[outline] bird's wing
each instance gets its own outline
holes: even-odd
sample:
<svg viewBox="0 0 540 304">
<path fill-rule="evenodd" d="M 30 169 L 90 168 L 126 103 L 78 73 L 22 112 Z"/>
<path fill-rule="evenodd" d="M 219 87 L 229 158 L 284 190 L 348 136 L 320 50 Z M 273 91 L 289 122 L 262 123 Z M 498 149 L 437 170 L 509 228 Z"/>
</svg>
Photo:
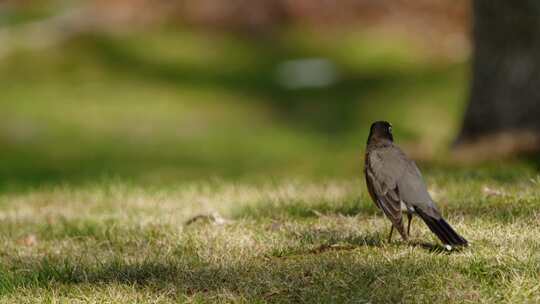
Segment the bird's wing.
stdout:
<svg viewBox="0 0 540 304">
<path fill-rule="evenodd" d="M 396 179 L 391 165 L 387 164 L 381 157 L 378 151 L 371 151 L 368 155 L 366 170 L 366 177 L 368 181 L 368 187 L 377 205 L 393 223 L 395 227 L 400 227 L 402 222 L 401 206 L 401 202 L 397 187 L 397 179 Z"/>
<path fill-rule="evenodd" d="M 388 193 L 392 192 L 396 194 L 398 202 L 402 201 L 408 206 L 421 209 L 425 213 L 436 218 L 440 218 L 440 214 L 428 192 L 420 172 L 415 163 L 411 160 L 397 147 L 392 145 L 384 148 L 378 149 L 370 154 L 370 163 L 374 174 L 374 178 L 383 184 L 382 193 Z"/>
</svg>

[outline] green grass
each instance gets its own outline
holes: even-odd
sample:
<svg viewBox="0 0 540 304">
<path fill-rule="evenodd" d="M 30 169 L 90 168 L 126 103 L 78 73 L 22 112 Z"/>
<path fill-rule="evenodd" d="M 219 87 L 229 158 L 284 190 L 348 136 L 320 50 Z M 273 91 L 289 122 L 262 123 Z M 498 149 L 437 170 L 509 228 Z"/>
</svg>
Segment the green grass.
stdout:
<svg viewBox="0 0 540 304">
<path fill-rule="evenodd" d="M 359 157 L 370 123 L 378 118 L 391 120 L 402 143 L 420 143 L 423 156 L 438 157 L 456 133 L 465 90 L 465 70 L 462 64 L 440 63 L 407 51 L 408 45 L 396 44 L 394 54 L 387 49 L 388 42 L 377 42 L 373 38 L 353 35 L 349 38 L 337 37 L 333 43 L 306 35 L 286 34 L 271 40 L 254 41 L 229 36 L 164 31 L 133 34 L 115 38 L 104 35 L 88 35 L 74 39 L 61 46 L 35 52 L 22 50 L 0 63 L 0 142 L 1 146 L 0 186 L 7 189 L 33 187 L 41 184 L 82 183 L 110 175 L 157 184 L 164 180 L 189 180 L 211 176 L 237 179 L 274 176 L 336 177 L 357 175 L 361 164 Z M 275 81 L 277 65 L 289 59 L 323 57 L 335 63 L 341 74 L 339 82 L 327 88 L 292 90 L 282 87 Z M 380 54 L 372 50 L 356 57 L 368 56 L 369 61 L 351 60 L 354 56 L 342 50 L 354 46 L 358 49 L 383 48 Z"/>
<path fill-rule="evenodd" d="M 53 301 L 164 302 L 232 301 L 237 302 L 458 302 L 536 302 L 540 296 L 537 286 L 540 262 L 538 180 L 523 180 L 507 186 L 489 179 L 471 180 L 456 178 L 428 178 L 435 196 L 450 221 L 473 245 L 461 251 L 448 253 L 427 245 L 438 243 L 419 220 L 414 221 L 412 244 L 395 241 L 387 244 L 388 223 L 369 201 L 360 179 L 324 182 L 290 181 L 252 185 L 237 184 L 223 181 L 183 184 L 166 188 L 149 188 L 114 182 L 76 188 L 56 188 L 2 196 L 1 265 L 0 291 L 6 302 L 24 299 L 30 302 L 41 300 Z M 228 220 L 222 226 L 202 221 L 186 226 L 184 222 L 196 215 L 218 212 Z M 487 185 L 504 193 L 499 196 L 487 196 L 482 189 Z M 36 239 L 28 243 L 28 236 Z"/>
<path fill-rule="evenodd" d="M 0 288 L 0 303 L 161 303 L 182 302 L 299 303 L 494 302 L 520 303 L 540 301 L 539 182 L 537 160 L 519 159 L 467 166 L 453 162 L 446 151 L 457 131 L 466 93 L 466 65 L 429 57 L 406 40 L 367 34 L 319 35 L 303 31 L 291 31 L 275 37 L 256 40 L 224 35 L 163 30 L 115 36 L 101 34 L 85 35 L 40 52 L 21 50 L 0 62 Z M 419 161 L 433 195 L 449 222 L 473 244 L 462 251 L 446 253 L 418 219 L 413 222 L 412 243 L 386 242 L 389 223 L 368 199 L 362 175 L 363 150 L 370 122 L 380 119 L 392 120 L 398 143 Z M 323 57 L 333 61 L 340 73 L 339 81 L 328 88 L 289 90 L 275 82 L 276 66 L 287 59 Z M 186 225 L 196 215 L 220 214 L 226 223 L 219 225 L 205 219 Z"/>
</svg>

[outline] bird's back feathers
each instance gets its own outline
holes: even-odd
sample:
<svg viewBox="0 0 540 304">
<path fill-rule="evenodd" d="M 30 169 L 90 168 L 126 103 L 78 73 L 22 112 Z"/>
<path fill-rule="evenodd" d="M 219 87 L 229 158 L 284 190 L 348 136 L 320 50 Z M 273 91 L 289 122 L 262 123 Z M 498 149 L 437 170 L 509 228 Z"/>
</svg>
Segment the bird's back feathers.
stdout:
<svg viewBox="0 0 540 304">
<path fill-rule="evenodd" d="M 461 236 L 442 218 L 440 213 L 429 193 L 418 168 L 415 163 L 411 160 L 395 145 L 391 141 L 380 144 L 368 145 L 366 156 L 365 173 L 369 191 L 372 198 L 389 218 L 405 240 L 408 237 L 404 231 L 402 223 L 401 203 L 405 204 L 409 210 L 416 212 L 423 220 L 429 228 L 444 244 L 453 245 L 466 245 L 467 241 Z"/>
<path fill-rule="evenodd" d="M 392 190 L 399 192 L 399 199 L 403 201 L 407 206 L 422 210 L 429 215 L 435 218 L 440 218 L 440 213 L 434 203 L 429 193 L 418 168 L 415 163 L 411 160 L 394 144 L 374 148 L 368 152 L 367 159 L 366 170 L 370 170 L 374 177 L 373 182 L 381 189 L 382 193 Z"/>
</svg>

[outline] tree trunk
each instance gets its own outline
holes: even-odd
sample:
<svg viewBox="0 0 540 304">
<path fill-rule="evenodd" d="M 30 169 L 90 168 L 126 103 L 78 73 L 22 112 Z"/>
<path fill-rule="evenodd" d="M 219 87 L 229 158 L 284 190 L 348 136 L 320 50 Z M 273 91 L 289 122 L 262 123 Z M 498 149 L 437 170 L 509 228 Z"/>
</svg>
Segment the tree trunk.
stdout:
<svg viewBox="0 0 540 304">
<path fill-rule="evenodd" d="M 540 0 L 530 0 L 510 1 L 506 0 L 473 0 L 474 24 L 473 36 L 474 40 L 473 75 L 470 97 L 461 132 L 456 142 L 458 147 L 482 143 L 487 145 L 488 153 L 496 153 L 498 148 L 510 153 L 540 150 Z M 508 147 L 488 147 L 494 144 L 504 144 Z"/>
</svg>

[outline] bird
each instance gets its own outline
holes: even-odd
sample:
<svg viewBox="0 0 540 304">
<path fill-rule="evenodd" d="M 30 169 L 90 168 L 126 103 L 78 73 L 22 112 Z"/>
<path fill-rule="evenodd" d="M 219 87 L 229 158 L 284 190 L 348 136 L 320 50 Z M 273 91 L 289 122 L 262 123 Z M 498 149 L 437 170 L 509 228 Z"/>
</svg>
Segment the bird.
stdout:
<svg viewBox="0 0 540 304">
<path fill-rule="evenodd" d="M 451 251 L 452 247 L 468 246 L 468 241 L 456 232 L 443 217 L 428 191 L 420 171 L 415 162 L 409 159 L 405 154 L 394 142 L 392 131 L 392 125 L 386 121 L 376 121 L 371 126 L 366 147 L 364 173 L 369 194 L 376 205 L 388 217 L 392 224 L 388 241 L 390 243 L 394 228 L 398 231 L 404 241 L 408 241 L 412 219 L 414 215 L 419 216 L 443 244 L 446 249 Z M 408 219 L 407 230 L 403 228 L 402 211 L 406 214 Z"/>
</svg>

